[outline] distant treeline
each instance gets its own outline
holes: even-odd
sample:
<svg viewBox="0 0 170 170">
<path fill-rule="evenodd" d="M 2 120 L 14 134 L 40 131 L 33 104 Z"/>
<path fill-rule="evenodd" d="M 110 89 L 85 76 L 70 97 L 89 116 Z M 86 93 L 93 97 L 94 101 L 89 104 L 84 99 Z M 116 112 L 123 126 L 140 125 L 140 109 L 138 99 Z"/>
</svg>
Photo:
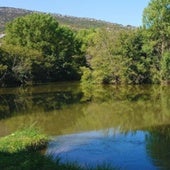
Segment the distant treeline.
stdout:
<svg viewBox="0 0 170 170">
<path fill-rule="evenodd" d="M 51 15 L 39 13 L 34 13 L 18 18 L 7 24 L 4 37 L 1 43 L 0 50 L 0 81 L 1 85 L 16 85 L 70 80 L 81 80 L 83 84 L 123 84 L 170 83 L 170 29 L 169 25 L 170 17 L 170 0 L 151 0 L 147 7 L 144 9 L 143 16 L 143 26 L 135 29 L 112 29 L 108 27 L 88 29 L 81 29 L 73 30 L 70 28 L 59 25 L 55 17 Z"/>
</svg>

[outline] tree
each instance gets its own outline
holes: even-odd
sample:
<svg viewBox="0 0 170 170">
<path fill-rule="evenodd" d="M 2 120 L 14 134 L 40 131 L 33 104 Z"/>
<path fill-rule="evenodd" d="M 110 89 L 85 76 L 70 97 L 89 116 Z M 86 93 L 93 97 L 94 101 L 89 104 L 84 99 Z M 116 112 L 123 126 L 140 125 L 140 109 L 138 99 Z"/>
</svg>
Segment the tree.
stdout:
<svg viewBox="0 0 170 170">
<path fill-rule="evenodd" d="M 93 79 L 93 83 L 97 84 L 106 83 L 120 83 L 120 77 L 122 65 L 123 61 L 121 61 L 121 56 L 118 56 L 117 53 L 117 48 L 116 44 L 118 36 L 118 34 L 117 32 L 109 31 L 106 29 L 99 29 L 93 37 L 93 40 L 90 46 L 88 47 L 87 52 L 90 57 L 91 55 L 91 59 L 89 62 L 91 70 L 91 76 L 89 75 L 89 71 L 85 70 L 84 74 L 88 73 L 88 76 L 84 75 L 83 74 L 83 79 L 87 79 L 87 77 L 91 77 L 89 78 Z"/>
<path fill-rule="evenodd" d="M 7 69 L 8 67 L 6 63 L 5 64 L 5 59 L 3 55 L 3 51 L 0 47 L 0 85 L 1 83 L 4 79 L 7 73 Z"/>
<path fill-rule="evenodd" d="M 6 45 L 8 46 L 3 45 L 0 50 L 0 61 L 2 68 L 1 66 L 0 84 L 3 85 L 7 85 L 5 84 L 12 85 L 16 84 L 18 85 L 23 84 L 27 84 L 32 82 L 32 64 L 34 60 L 37 60 L 37 58 L 40 58 L 42 54 L 38 51 L 37 50 L 29 49 L 24 47 L 11 45 Z"/>
<path fill-rule="evenodd" d="M 168 82 L 169 80 L 169 69 L 170 65 L 169 61 L 170 45 L 170 0 L 151 0 L 151 1 L 145 9 L 143 15 L 143 27 L 145 31 L 148 42 L 147 44 L 152 50 L 152 59 L 155 64 L 154 63 L 155 66 L 153 70 L 155 76 L 159 83 L 160 82 Z"/>
<path fill-rule="evenodd" d="M 81 66 L 85 66 L 86 62 L 85 58 L 81 50 L 82 42 L 76 38 L 76 33 L 70 29 L 59 25 L 55 18 L 48 14 L 36 13 L 32 14 L 18 18 L 11 22 L 7 25 L 5 34 L 6 34 L 5 38 L 3 42 L 3 46 L 15 46 L 20 49 L 20 53 L 14 56 L 14 58 L 18 57 L 18 63 L 15 69 L 15 73 L 19 74 L 20 76 L 24 78 L 25 74 L 24 70 L 29 70 L 29 76 L 35 82 L 57 81 L 62 80 L 76 80 L 80 79 L 81 72 L 79 68 Z M 38 51 L 40 55 L 35 58 L 31 59 L 28 56 L 32 55 L 32 51 Z M 31 55 L 25 53 L 21 52 L 22 51 L 27 51 Z M 9 55 L 13 52 L 11 48 Z M 24 76 L 21 76 L 22 71 Z"/>
<path fill-rule="evenodd" d="M 170 52 L 165 52 L 162 58 L 161 63 L 161 77 L 162 75 L 161 79 L 162 77 L 162 83 L 169 83 L 170 81 Z"/>
<path fill-rule="evenodd" d="M 163 54 L 166 50 L 170 50 L 170 0 L 151 0 L 147 7 L 145 9 L 143 13 L 143 25 L 144 29 L 147 29 L 148 33 L 148 38 L 152 40 L 152 41 L 156 41 L 157 47 L 156 51 L 157 49 L 158 54 L 162 56 Z"/>
<path fill-rule="evenodd" d="M 21 46 L 29 48 L 38 50 L 42 50 L 45 54 L 51 54 L 52 52 L 52 43 L 54 46 L 54 44 L 56 37 L 56 30 L 58 27 L 58 23 L 55 18 L 54 18 L 50 15 L 46 14 L 34 13 L 33 14 L 22 17 L 17 18 L 13 21 L 8 24 L 7 24 L 5 32 L 6 36 L 5 35 L 5 40 L 6 44 L 9 44 Z"/>
<path fill-rule="evenodd" d="M 94 80 L 90 82 L 99 84 L 103 83 L 120 84 L 134 84 L 151 83 L 152 79 L 151 72 L 151 67 L 152 67 L 150 55 L 147 55 L 147 50 L 144 49 L 145 42 L 145 38 L 141 29 L 121 31 L 117 32 L 111 31 L 105 30 L 107 29 L 103 29 L 96 32 L 96 36 L 94 36 L 92 45 L 88 49 L 88 54 L 92 56 L 90 63 L 91 70 L 83 69 L 84 73 L 82 77 L 82 81 Z M 91 71 L 91 76 L 90 74 Z"/>
<path fill-rule="evenodd" d="M 124 67 L 125 69 L 123 74 L 124 78 L 124 82 L 128 84 L 138 84 L 151 83 L 152 79 L 151 71 L 151 67 L 154 65 L 150 62 L 152 61 L 152 57 L 146 49 L 145 44 L 145 37 L 142 29 L 138 29 L 126 32 L 125 32 L 119 36 L 119 52 L 122 57 L 122 60 L 124 60 Z"/>
</svg>

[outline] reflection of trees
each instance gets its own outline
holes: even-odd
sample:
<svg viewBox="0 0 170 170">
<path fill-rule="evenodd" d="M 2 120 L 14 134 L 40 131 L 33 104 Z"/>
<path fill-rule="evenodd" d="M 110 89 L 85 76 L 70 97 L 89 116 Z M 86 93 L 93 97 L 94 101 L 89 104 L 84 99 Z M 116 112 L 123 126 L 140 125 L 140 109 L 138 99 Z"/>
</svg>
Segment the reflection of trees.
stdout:
<svg viewBox="0 0 170 170">
<path fill-rule="evenodd" d="M 105 86 L 103 87 L 99 86 L 94 88 L 90 87 L 86 88 L 83 87 L 84 99 L 81 100 L 91 101 L 91 103 L 84 111 L 84 119 L 77 121 L 77 125 L 83 129 L 88 123 L 90 128 L 102 128 L 114 127 L 120 129 L 118 130 L 126 131 L 130 130 L 147 128 L 147 127 L 165 124 L 170 124 L 170 90 L 168 87 L 152 86 L 125 86 L 127 87 L 119 86 Z"/>
<path fill-rule="evenodd" d="M 75 94 L 74 95 L 72 91 L 64 91 L 60 92 L 57 92 L 53 93 L 43 94 L 34 95 L 33 100 L 34 105 L 39 106 L 37 107 L 42 107 L 43 105 L 44 110 L 48 111 L 53 110 L 60 109 L 67 105 L 77 103 L 80 101 L 82 95 L 80 94 L 82 93 Z"/>
<path fill-rule="evenodd" d="M 4 127 L 0 129 L 0 136 L 3 136 L 8 134 L 20 128 L 34 124 L 40 128 L 45 133 L 49 135 L 55 136 L 56 135 L 67 134 L 72 133 L 79 132 L 79 127 L 78 129 L 74 128 L 74 126 L 77 120 L 78 119 L 83 116 L 81 109 L 81 105 L 71 105 L 63 109 L 50 111 L 46 112 L 40 108 L 35 108 L 37 109 L 33 111 L 29 110 L 26 114 L 19 114 L 11 117 L 2 121 L 0 121 L 0 127 Z M 6 129 L 6 132 L 1 130 Z"/>
<path fill-rule="evenodd" d="M 5 89 L 7 91 L 2 91 L 0 94 L 0 119 L 9 117 L 13 115 L 14 114 L 20 114 L 27 113 L 36 109 L 41 110 L 39 109 L 46 111 L 50 111 L 63 108 L 64 106 L 72 104 L 77 103 L 79 102 L 82 96 L 82 95 L 81 91 L 76 90 L 77 88 L 73 86 L 72 88 L 66 88 L 60 87 L 50 86 L 46 85 L 48 86 L 39 86 L 39 88 L 35 87 L 29 88 L 23 88 L 9 89 L 9 91 Z"/>
<path fill-rule="evenodd" d="M 80 118 L 76 125 L 83 128 L 87 124 L 94 128 L 113 127 L 124 132 L 129 130 L 140 129 L 150 130 L 146 138 L 146 148 L 148 155 L 156 166 L 166 170 L 170 169 L 170 91 L 169 87 L 151 86 L 130 86 L 122 87 L 118 86 L 100 87 L 100 86 L 92 89 L 88 88 L 87 90 L 91 90 L 86 93 L 86 89 L 84 89 L 85 99 L 90 98 L 92 104 L 88 106 L 88 107 L 84 112 L 85 115 L 83 119 Z M 149 128 L 153 126 L 155 128 Z"/>
<path fill-rule="evenodd" d="M 125 132 L 132 130 L 146 129 L 151 126 L 155 126 L 167 124 L 170 124 L 170 90 L 168 87 L 152 86 L 108 86 L 91 88 L 90 91 L 83 89 L 83 94 L 78 85 L 63 84 L 59 85 L 53 84 L 55 85 L 35 86 L 37 87 L 22 88 L 4 92 L 0 91 L 0 96 L 2 96 L 4 100 L 0 100 L 0 114 L 8 113 L 5 120 L 0 122 L 0 127 L 7 127 L 13 129 L 24 123 L 25 125 L 29 122 L 36 122 L 49 134 L 55 134 L 53 135 L 78 132 L 83 131 L 105 129 L 111 128 Z"/>
<path fill-rule="evenodd" d="M 148 155 L 149 155 L 153 163 L 158 167 L 163 170 L 169 170 L 170 168 L 170 126 L 159 126 L 161 127 L 151 128 L 149 135 L 147 139 L 147 144 L 146 146 Z"/>
<path fill-rule="evenodd" d="M 123 86 L 117 85 L 119 86 L 112 85 L 114 86 L 96 86 L 96 84 L 93 88 L 93 86 L 83 86 L 82 84 L 82 90 L 84 94 L 84 100 L 87 99 L 87 101 L 90 97 L 94 102 L 94 100 L 100 102 L 114 100 L 119 100 L 117 101 L 124 100 L 132 101 L 145 100 L 154 100 L 159 98 L 160 96 L 167 88 L 162 89 L 161 86 L 151 86 L 147 85 L 143 86 L 130 86 L 132 85 Z M 169 94 L 170 96 L 170 92 L 169 90 Z"/>
<path fill-rule="evenodd" d="M 39 86 L 23 88 L 0 89 L 0 99 L 3 98 L 3 100 L 0 100 L 0 136 L 6 135 L 12 132 L 21 127 L 36 123 L 36 125 L 42 129 L 46 133 L 50 135 L 55 135 L 63 133 L 63 129 L 68 129 L 69 127 L 73 127 L 75 122 L 78 117 L 82 115 L 81 109 L 81 105 L 76 105 L 79 103 L 82 96 L 82 93 L 79 88 L 78 84 L 71 83 L 67 84 L 55 84 Z M 66 131 L 70 133 L 74 131 Z"/>
<path fill-rule="evenodd" d="M 6 94 L 4 95 L 0 95 L 0 118 L 2 119 L 10 116 L 12 111 L 15 106 L 15 101 L 14 103 L 15 95 L 10 95 Z"/>
</svg>

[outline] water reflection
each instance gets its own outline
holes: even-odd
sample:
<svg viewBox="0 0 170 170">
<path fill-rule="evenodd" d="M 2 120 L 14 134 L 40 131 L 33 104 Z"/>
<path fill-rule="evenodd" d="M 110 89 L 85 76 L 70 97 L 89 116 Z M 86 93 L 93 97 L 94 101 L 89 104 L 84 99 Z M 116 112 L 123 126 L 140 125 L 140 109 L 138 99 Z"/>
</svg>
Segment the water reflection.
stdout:
<svg viewBox="0 0 170 170">
<path fill-rule="evenodd" d="M 77 103 L 79 102 L 82 96 L 82 94 L 79 90 L 79 92 L 73 91 L 73 89 L 69 89 L 68 86 L 63 87 L 65 86 L 49 85 L 44 86 L 23 88 L 19 88 L 14 91 L 14 89 L 4 89 L 4 91 L 1 90 L 0 97 L 0 119 L 2 119 L 10 117 L 17 114 L 29 113 L 31 109 L 32 110 L 34 110 L 35 106 L 37 108 L 41 108 L 41 110 L 48 111 L 60 109 L 70 104 Z"/>
<path fill-rule="evenodd" d="M 0 89 L 0 119 L 1 117 L 0 126 L 6 129 L 10 132 L 16 130 L 16 128 L 36 122 L 44 131 L 50 135 L 55 135 L 64 134 L 102 129 L 113 128 L 123 132 L 127 132 L 130 130 L 140 130 L 155 126 L 166 125 L 170 124 L 170 90 L 168 87 L 152 86 L 129 86 L 125 87 L 117 86 L 113 86 L 99 87 L 91 89 L 85 89 L 81 90 L 79 84 L 69 84 L 53 84 L 26 88 L 10 89 Z M 0 134 L 1 137 L 5 134 Z"/>
<path fill-rule="evenodd" d="M 143 131 L 129 132 L 125 134 L 119 132 L 112 129 L 108 129 L 106 130 L 96 131 L 92 131 L 84 133 L 68 135 L 60 136 L 56 137 L 53 141 L 49 143 L 46 153 L 48 155 L 52 155 L 54 160 L 60 157 L 63 162 L 78 162 L 78 164 L 84 167 L 89 166 L 94 167 L 92 166 L 107 164 L 114 167 L 121 167 L 121 169 L 125 169 L 130 170 L 134 169 L 151 170 L 156 168 L 148 158 L 146 151 L 146 140 L 148 133 Z"/>
<path fill-rule="evenodd" d="M 75 83 L 69 84 L 65 83 L 63 84 L 54 84 L 39 86 L 23 88 L 14 88 L 0 89 L 0 127 L 1 131 L 0 132 L 0 136 L 3 136 L 21 127 L 36 123 L 46 132 L 51 135 L 54 133 L 56 134 L 60 134 L 61 129 L 65 128 L 73 122 L 69 119 L 75 120 L 73 119 L 79 115 L 77 115 L 78 111 L 73 113 L 70 109 L 70 106 L 75 105 L 74 109 L 77 108 L 76 104 L 79 104 L 80 100 L 82 97 L 82 93 L 80 89 L 79 84 Z M 6 129 L 5 132 L 1 129 Z M 60 129 L 56 132 L 55 131 L 56 129 Z"/>
<path fill-rule="evenodd" d="M 0 137 L 8 134 L 23 126 L 28 126 L 33 123 L 36 123 L 43 131 L 49 135 L 54 136 L 60 135 L 61 143 L 69 147 L 79 149 L 78 147 L 83 146 L 80 151 L 84 151 L 87 155 L 90 154 L 83 150 L 83 147 L 88 146 L 87 151 L 94 150 L 94 159 L 104 159 L 103 157 L 97 158 L 95 157 L 95 153 L 104 152 L 107 160 L 111 161 L 114 158 L 109 158 L 109 155 L 114 156 L 115 153 L 113 164 L 116 160 L 118 165 L 123 165 L 121 161 L 123 160 L 128 167 L 134 166 L 139 166 L 139 162 L 144 169 L 149 169 L 159 168 L 170 169 L 169 162 L 169 154 L 170 150 L 169 146 L 170 142 L 167 137 L 170 132 L 167 127 L 170 125 L 170 87 L 152 86 L 109 86 L 90 88 L 92 87 L 80 87 L 80 85 L 75 83 L 66 83 L 62 84 L 53 84 L 33 87 L 23 88 L 0 89 Z M 137 155 L 133 157 L 126 163 L 126 153 Z M 59 150 L 63 153 L 68 153 L 66 148 Z M 69 140 L 71 136 L 73 146 L 66 141 Z M 136 158 L 140 160 L 137 165 L 134 165 Z M 121 152 L 116 152 L 119 148 L 124 148 L 119 151 Z M 82 144 L 80 138 L 84 139 Z M 55 147 L 53 143 L 49 146 Z M 119 154 L 119 159 L 115 156 Z M 83 155 L 79 155 L 82 160 Z M 57 143 L 58 138 L 54 141 Z M 105 145 L 101 146 L 102 142 Z"/>
<path fill-rule="evenodd" d="M 154 170 L 157 169 L 170 170 L 170 126 L 160 126 L 158 127 L 153 127 L 148 130 L 143 130 L 131 131 L 124 133 L 118 131 L 114 129 L 108 129 L 97 131 L 92 131 L 75 134 L 58 136 L 53 139 L 49 144 L 45 155 L 52 155 L 54 160 L 60 157 L 63 162 L 78 162 L 78 164 L 84 167 L 89 166 L 93 166 L 105 164 L 108 164 L 114 167 L 118 167 L 129 170 L 136 169 Z"/>
<path fill-rule="evenodd" d="M 151 159 L 153 164 L 157 167 L 158 167 L 163 170 L 167 170 L 170 169 L 170 127 L 169 125 L 167 126 L 163 126 L 152 128 L 150 128 L 148 137 L 146 141 L 146 149 L 148 156 L 150 156 Z"/>
</svg>

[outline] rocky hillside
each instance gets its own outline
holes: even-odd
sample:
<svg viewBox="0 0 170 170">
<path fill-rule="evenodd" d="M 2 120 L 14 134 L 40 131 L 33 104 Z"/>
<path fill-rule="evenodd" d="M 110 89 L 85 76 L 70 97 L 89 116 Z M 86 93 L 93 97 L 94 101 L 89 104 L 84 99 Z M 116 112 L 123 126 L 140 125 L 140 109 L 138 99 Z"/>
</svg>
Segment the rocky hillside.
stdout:
<svg viewBox="0 0 170 170">
<path fill-rule="evenodd" d="M 0 7 L 0 32 L 3 32 L 5 28 L 5 24 L 8 22 L 13 20 L 14 18 L 26 15 L 31 13 L 31 11 L 20 9 L 12 8 L 4 7 Z"/>
<path fill-rule="evenodd" d="M 68 16 L 66 16 L 58 14 L 50 14 L 54 16 L 55 16 L 59 23 L 63 25 L 66 25 L 70 27 L 75 29 L 88 28 L 98 28 L 105 27 L 116 30 L 119 29 L 134 28 L 131 26 L 127 26 L 125 27 L 119 24 L 117 24 L 106 22 L 104 21 L 87 18 L 83 18 Z M 14 8 L 6 7 L 0 7 L 0 30 L 1 34 L 3 32 L 5 28 L 5 24 L 8 22 L 13 20 L 14 18 L 26 15 L 38 11 L 31 11 L 23 9 Z"/>
</svg>

